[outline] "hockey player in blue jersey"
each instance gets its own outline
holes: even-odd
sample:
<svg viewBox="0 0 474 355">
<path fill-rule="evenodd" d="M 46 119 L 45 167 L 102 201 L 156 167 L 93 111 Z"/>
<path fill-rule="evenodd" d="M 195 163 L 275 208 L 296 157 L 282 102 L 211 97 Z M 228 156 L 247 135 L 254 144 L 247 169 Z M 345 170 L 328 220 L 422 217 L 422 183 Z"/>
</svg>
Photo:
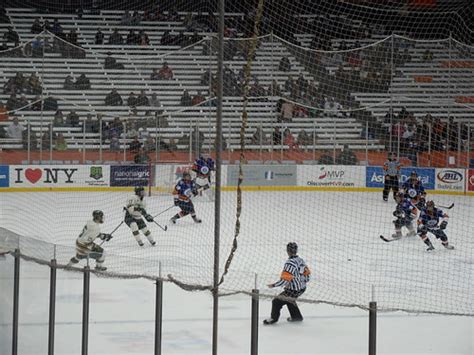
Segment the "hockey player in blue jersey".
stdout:
<svg viewBox="0 0 474 355">
<path fill-rule="evenodd" d="M 179 180 L 175 187 L 173 191 L 174 199 L 174 204 L 182 210 L 170 219 L 170 220 L 174 225 L 178 219 L 190 214 L 193 219 L 195 223 L 201 223 L 201 219 L 197 218 L 193 203 L 191 200 L 191 196 L 196 196 L 198 193 L 196 185 L 192 180 L 189 172 L 184 172 L 182 179 Z"/>
<path fill-rule="evenodd" d="M 425 208 L 425 203 L 426 193 L 421 181 L 418 177 L 416 171 L 412 171 L 409 177 L 402 185 L 402 191 L 405 195 L 405 197 L 409 198 L 416 201 L 416 206 L 420 209 Z"/>
<path fill-rule="evenodd" d="M 192 167 L 192 171 L 196 173 L 195 183 L 199 192 L 205 191 L 211 188 L 211 172 L 215 170 L 215 165 L 214 160 L 210 157 L 208 153 L 204 153 L 197 159 L 196 159 Z M 208 196 L 212 201 L 213 197 L 211 192 Z"/>
<path fill-rule="evenodd" d="M 393 234 L 391 238 L 398 239 L 402 237 L 402 227 L 406 227 L 408 230 L 408 237 L 417 235 L 413 223 L 417 216 L 418 211 L 417 209 L 410 199 L 405 197 L 404 193 L 401 192 L 396 194 L 395 198 L 397 202 L 397 206 L 393 214 L 397 219 L 393 221 L 395 228 L 395 234 Z"/>
<path fill-rule="evenodd" d="M 444 213 L 441 209 L 436 208 L 433 201 L 427 201 L 426 206 L 421 212 L 418 221 L 418 229 L 417 233 L 428 247 L 427 250 L 430 251 L 434 249 L 434 247 L 431 242 L 428 236 L 428 231 L 432 234 L 438 239 L 440 239 L 443 246 L 447 249 L 454 249 L 454 247 L 448 243 L 448 238 L 445 232 L 448 222 L 448 215 Z"/>
</svg>

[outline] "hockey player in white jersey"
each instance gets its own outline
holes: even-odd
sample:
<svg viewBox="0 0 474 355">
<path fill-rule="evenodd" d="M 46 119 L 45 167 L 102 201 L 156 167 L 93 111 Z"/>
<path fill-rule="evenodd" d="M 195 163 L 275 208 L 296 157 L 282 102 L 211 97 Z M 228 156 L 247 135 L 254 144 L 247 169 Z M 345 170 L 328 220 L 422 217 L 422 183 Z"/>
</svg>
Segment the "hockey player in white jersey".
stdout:
<svg viewBox="0 0 474 355">
<path fill-rule="evenodd" d="M 125 216 L 125 222 L 131 230 L 133 235 L 137 242 L 139 246 L 143 246 L 144 244 L 140 236 L 140 230 L 145 236 L 153 247 L 156 243 L 152 236 L 150 231 L 145 223 L 144 219 L 148 222 L 153 222 L 153 216 L 147 213 L 145 204 L 144 199 L 145 191 L 143 187 L 135 187 L 135 194 L 128 199 L 125 208 L 126 213 Z"/>
<path fill-rule="evenodd" d="M 104 220 L 104 215 L 102 211 L 98 210 L 94 210 L 92 214 L 93 219 L 87 222 L 76 241 L 76 257 L 71 258 L 67 266 L 71 266 L 78 263 L 80 260 L 88 258 L 95 259 L 96 263 L 95 269 L 99 271 L 105 271 L 107 268 L 103 266 L 105 258 L 105 253 L 103 248 L 94 242 L 97 238 L 108 242 L 112 238 L 111 234 L 100 233 L 100 224 L 102 224 Z"/>
</svg>

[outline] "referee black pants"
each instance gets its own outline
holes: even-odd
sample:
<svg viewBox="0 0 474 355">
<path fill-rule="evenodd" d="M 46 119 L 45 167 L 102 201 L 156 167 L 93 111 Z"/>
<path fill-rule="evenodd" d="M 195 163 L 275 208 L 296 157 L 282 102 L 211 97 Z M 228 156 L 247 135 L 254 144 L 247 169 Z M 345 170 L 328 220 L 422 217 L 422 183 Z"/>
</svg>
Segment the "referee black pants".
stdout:
<svg viewBox="0 0 474 355">
<path fill-rule="evenodd" d="M 272 303 L 271 318 L 276 321 L 278 321 L 282 307 L 285 305 L 287 306 L 291 317 L 294 320 L 302 320 L 303 318 L 301 313 L 296 303 L 296 298 L 305 292 L 305 289 L 298 291 L 288 290 L 284 290 L 280 295 L 273 299 Z"/>
<path fill-rule="evenodd" d="M 383 197 L 384 200 L 387 200 L 388 196 L 389 193 L 392 188 L 393 192 L 394 199 L 396 194 L 399 190 L 399 183 L 398 176 L 386 175 L 384 182 Z"/>
</svg>

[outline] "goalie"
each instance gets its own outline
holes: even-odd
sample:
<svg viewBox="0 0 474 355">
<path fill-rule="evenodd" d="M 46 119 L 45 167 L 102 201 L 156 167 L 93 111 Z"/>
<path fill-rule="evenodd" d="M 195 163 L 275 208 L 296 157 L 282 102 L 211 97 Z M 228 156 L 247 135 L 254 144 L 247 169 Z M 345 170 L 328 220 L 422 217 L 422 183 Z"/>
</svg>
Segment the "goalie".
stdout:
<svg viewBox="0 0 474 355">
<path fill-rule="evenodd" d="M 144 219 L 148 222 L 153 222 L 153 216 L 147 213 L 145 204 L 144 199 L 145 191 L 143 187 L 139 186 L 134 188 L 134 195 L 130 197 L 127 201 L 125 209 L 126 212 L 124 221 L 130 229 L 139 246 L 143 246 L 144 244 L 140 236 L 140 230 L 145 236 L 153 247 L 156 243 L 153 237 L 144 220 Z"/>
<path fill-rule="evenodd" d="M 67 266 L 71 266 L 78 263 L 80 260 L 88 258 L 95 259 L 96 263 L 95 270 L 100 271 L 105 271 L 107 268 L 103 266 L 105 259 L 105 252 L 103 248 L 94 242 L 96 239 L 100 239 L 104 241 L 108 241 L 112 238 L 112 234 L 105 234 L 100 232 L 100 224 L 102 224 L 104 220 L 104 215 L 102 211 L 98 210 L 94 210 L 92 214 L 93 219 L 87 222 L 76 241 L 76 256 L 71 258 Z"/>
</svg>

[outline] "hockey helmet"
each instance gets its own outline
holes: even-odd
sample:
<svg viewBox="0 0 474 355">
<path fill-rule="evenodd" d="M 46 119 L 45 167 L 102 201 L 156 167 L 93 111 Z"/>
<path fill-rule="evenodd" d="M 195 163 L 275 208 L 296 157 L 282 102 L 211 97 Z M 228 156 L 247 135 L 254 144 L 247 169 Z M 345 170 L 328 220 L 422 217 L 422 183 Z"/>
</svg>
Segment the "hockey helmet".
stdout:
<svg viewBox="0 0 474 355">
<path fill-rule="evenodd" d="M 435 205 L 434 201 L 430 200 L 426 202 L 426 210 L 431 213 L 435 210 Z"/>
<path fill-rule="evenodd" d="M 416 190 L 414 189 L 409 189 L 408 192 L 408 196 L 412 199 L 416 198 L 418 194 Z"/>
<path fill-rule="evenodd" d="M 397 203 L 401 202 L 404 198 L 404 193 L 402 192 L 397 192 L 395 195 L 395 199 Z"/>
<path fill-rule="evenodd" d="M 144 187 L 140 186 L 138 186 L 134 188 L 135 195 L 139 196 L 143 196 L 144 194 Z"/>
<path fill-rule="evenodd" d="M 191 180 L 191 175 L 188 171 L 184 171 L 182 176 L 184 180 Z"/>
<path fill-rule="evenodd" d="M 99 210 L 94 210 L 92 214 L 93 218 L 93 220 L 99 222 L 99 223 L 103 223 L 104 218 L 104 214 L 103 211 Z"/>
<path fill-rule="evenodd" d="M 419 179 L 418 178 L 417 172 L 413 170 L 410 174 L 409 178 Z"/>
<path fill-rule="evenodd" d="M 297 254 L 298 250 L 298 246 L 297 243 L 293 242 L 289 242 L 286 248 L 288 253 L 291 254 Z"/>
</svg>

